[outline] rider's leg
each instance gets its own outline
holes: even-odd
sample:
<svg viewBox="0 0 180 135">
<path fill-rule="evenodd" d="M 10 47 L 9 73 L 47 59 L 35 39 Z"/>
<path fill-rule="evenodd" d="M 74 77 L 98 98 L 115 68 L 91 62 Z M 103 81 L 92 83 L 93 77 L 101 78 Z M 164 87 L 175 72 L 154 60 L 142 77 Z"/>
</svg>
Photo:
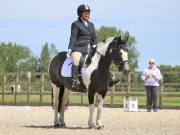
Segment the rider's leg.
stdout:
<svg viewBox="0 0 180 135">
<path fill-rule="evenodd" d="M 112 86 L 117 84 L 122 81 L 118 80 L 120 79 L 115 78 L 111 72 L 109 72 L 109 78 L 110 76 L 109 81 L 109 87 L 113 87 Z"/>
<path fill-rule="evenodd" d="M 72 89 L 78 89 L 80 83 L 78 77 L 79 72 L 78 69 L 79 64 L 80 60 L 80 59 L 82 55 L 80 52 L 72 52 L 71 55 L 73 60 L 72 71 Z"/>
</svg>

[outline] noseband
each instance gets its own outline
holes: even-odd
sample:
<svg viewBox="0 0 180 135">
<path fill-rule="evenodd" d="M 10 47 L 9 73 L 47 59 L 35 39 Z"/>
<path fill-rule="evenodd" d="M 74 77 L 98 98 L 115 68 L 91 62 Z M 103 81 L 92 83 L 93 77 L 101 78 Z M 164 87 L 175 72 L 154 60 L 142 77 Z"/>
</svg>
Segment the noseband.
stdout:
<svg viewBox="0 0 180 135">
<path fill-rule="evenodd" d="M 128 60 L 123 61 L 119 62 L 116 61 L 118 61 L 117 57 L 116 50 L 120 48 L 111 48 L 115 50 L 114 56 L 115 60 L 112 61 L 113 60 L 106 57 L 104 57 L 106 56 L 97 51 L 97 48 L 95 48 L 95 52 L 98 52 L 96 53 L 103 57 L 108 61 L 111 61 L 119 68 L 120 68 L 120 65 L 123 64 L 127 63 L 128 65 Z M 124 47 L 123 46 L 123 48 L 124 48 Z"/>
</svg>

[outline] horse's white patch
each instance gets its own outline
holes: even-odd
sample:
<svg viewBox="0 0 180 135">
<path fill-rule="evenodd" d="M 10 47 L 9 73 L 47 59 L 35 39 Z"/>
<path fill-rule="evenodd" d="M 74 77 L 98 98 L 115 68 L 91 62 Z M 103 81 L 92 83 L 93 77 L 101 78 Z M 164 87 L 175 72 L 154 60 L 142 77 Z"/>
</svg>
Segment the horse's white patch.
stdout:
<svg viewBox="0 0 180 135">
<path fill-rule="evenodd" d="M 109 44 L 113 41 L 114 37 L 110 37 L 112 38 L 108 38 L 105 43 L 101 42 L 97 45 L 97 51 L 93 57 L 92 56 L 92 61 L 90 65 L 86 68 L 82 68 L 81 74 L 82 72 L 82 78 L 85 85 L 88 90 L 88 87 L 90 83 L 90 79 L 91 75 L 93 72 L 94 71 L 98 68 L 100 57 L 101 59 L 101 55 L 105 55 L 108 48 Z M 101 54 L 98 54 L 99 53 Z"/>
<path fill-rule="evenodd" d="M 96 123 L 97 127 L 101 127 L 102 125 L 101 118 L 101 114 L 103 107 L 103 100 L 102 96 L 98 94 L 97 101 L 98 99 L 97 106 L 97 114 Z"/>
<path fill-rule="evenodd" d="M 92 105 L 89 105 L 89 118 L 88 123 L 89 127 L 93 127 L 94 125 L 93 116 L 95 107 L 94 104 L 90 104 Z"/>
<path fill-rule="evenodd" d="M 82 68 L 82 72 L 81 70 L 82 74 L 82 78 L 85 85 L 88 90 L 88 87 L 90 83 L 90 79 L 92 72 L 98 68 L 98 64 L 100 59 L 100 57 L 97 53 L 92 57 L 92 61 L 90 65 L 86 68 Z"/>
<path fill-rule="evenodd" d="M 122 53 L 122 57 L 123 61 L 127 61 L 128 59 L 128 55 L 127 51 L 126 51 L 122 49 L 119 51 Z"/>
<path fill-rule="evenodd" d="M 112 49 L 110 49 L 110 54 L 112 51 Z"/>
<path fill-rule="evenodd" d="M 101 55 L 105 55 L 106 52 L 109 45 L 114 39 L 114 37 L 113 37 L 106 39 L 105 43 L 101 42 L 97 45 L 97 50 Z"/>
<path fill-rule="evenodd" d="M 111 42 L 113 41 L 114 37 L 112 37 L 105 40 L 107 41 L 105 43 L 101 42 L 97 45 L 97 51 L 98 53 L 94 53 L 96 54 L 92 57 L 92 61 L 91 63 L 87 68 L 85 67 L 82 68 L 81 72 L 83 81 L 87 89 L 88 89 L 88 87 L 90 83 L 90 79 L 91 75 L 95 69 L 96 70 L 98 68 L 100 57 L 101 59 L 101 55 L 105 55 L 108 47 Z M 68 57 L 63 64 L 61 71 L 61 75 L 64 77 L 71 77 L 72 58 L 70 57 Z M 99 52 L 101 54 L 98 54 Z"/>
</svg>

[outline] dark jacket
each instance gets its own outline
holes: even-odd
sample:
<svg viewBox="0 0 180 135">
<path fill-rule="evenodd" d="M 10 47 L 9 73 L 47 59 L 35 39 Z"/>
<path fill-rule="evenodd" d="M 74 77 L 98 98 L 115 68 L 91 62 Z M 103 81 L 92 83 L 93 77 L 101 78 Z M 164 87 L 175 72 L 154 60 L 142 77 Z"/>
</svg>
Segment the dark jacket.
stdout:
<svg viewBox="0 0 180 135">
<path fill-rule="evenodd" d="M 87 48 L 88 43 L 89 44 L 92 45 L 96 45 L 98 43 L 95 31 L 94 24 L 92 22 L 88 21 L 88 27 L 85 25 L 83 21 L 79 18 L 78 19 L 78 20 L 72 23 L 71 28 L 71 35 L 68 49 L 72 49 L 72 51 L 79 50 L 81 53 L 81 49 L 83 48 Z"/>
</svg>

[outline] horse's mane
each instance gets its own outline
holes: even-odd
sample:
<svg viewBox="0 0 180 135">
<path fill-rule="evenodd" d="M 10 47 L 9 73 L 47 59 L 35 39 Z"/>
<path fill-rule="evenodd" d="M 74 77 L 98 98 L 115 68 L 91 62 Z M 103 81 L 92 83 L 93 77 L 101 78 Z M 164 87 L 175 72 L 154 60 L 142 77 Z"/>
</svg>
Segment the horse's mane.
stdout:
<svg viewBox="0 0 180 135">
<path fill-rule="evenodd" d="M 106 42 L 114 41 L 112 40 L 116 37 L 110 37 L 108 38 L 107 38 L 103 41 L 99 42 L 97 45 L 98 47 L 102 47 L 106 44 L 108 43 Z"/>
<path fill-rule="evenodd" d="M 103 51 L 103 48 L 106 48 L 107 49 L 109 45 L 114 39 L 116 37 L 111 37 L 107 38 L 104 42 L 99 42 L 97 45 L 97 50 L 102 51 Z"/>
</svg>

